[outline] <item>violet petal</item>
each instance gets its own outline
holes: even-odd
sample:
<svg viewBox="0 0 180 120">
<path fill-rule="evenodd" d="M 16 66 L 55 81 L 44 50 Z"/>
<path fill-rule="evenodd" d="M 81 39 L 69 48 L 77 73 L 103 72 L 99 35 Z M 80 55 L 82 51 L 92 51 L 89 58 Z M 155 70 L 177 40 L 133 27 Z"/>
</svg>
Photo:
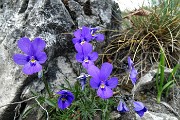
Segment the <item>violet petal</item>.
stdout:
<svg viewBox="0 0 180 120">
<path fill-rule="evenodd" d="M 128 66 L 129 72 L 131 70 L 134 63 L 133 62 L 129 56 L 128 57 Z"/>
<path fill-rule="evenodd" d="M 92 37 L 91 33 L 90 28 L 83 26 L 82 29 L 82 37 L 84 37 L 85 41 L 89 42 L 90 41 Z"/>
<path fill-rule="evenodd" d="M 113 91 L 109 88 L 106 86 L 104 86 L 106 87 L 102 89 L 100 86 L 97 92 L 97 95 L 103 99 L 107 99 L 113 96 Z"/>
<path fill-rule="evenodd" d="M 80 43 L 81 41 L 81 39 L 79 38 L 73 38 L 72 40 L 73 44 Z"/>
<path fill-rule="evenodd" d="M 101 82 L 99 79 L 91 78 L 90 81 L 90 86 L 95 89 L 98 89 Z"/>
<path fill-rule="evenodd" d="M 89 75 L 93 77 L 95 79 L 99 79 L 99 75 L 100 71 L 99 68 L 98 68 L 95 66 L 90 66 L 87 70 Z"/>
<path fill-rule="evenodd" d="M 96 61 L 98 58 L 98 53 L 96 52 L 94 52 L 88 55 L 91 61 Z"/>
<path fill-rule="evenodd" d="M 124 103 L 121 101 L 120 101 L 118 106 L 117 109 L 119 112 L 128 112 L 130 110 L 126 107 L 125 103 Z"/>
<path fill-rule="evenodd" d="M 74 32 L 74 36 L 78 39 L 80 39 L 81 35 L 81 30 L 79 29 Z"/>
<path fill-rule="evenodd" d="M 88 60 L 88 62 L 83 61 L 82 66 L 83 64 L 83 67 L 87 69 L 92 66 L 94 66 L 94 62 L 93 62 L 90 60 Z"/>
<path fill-rule="evenodd" d="M 91 44 L 87 42 L 85 42 L 82 46 L 82 48 L 84 56 L 86 56 L 91 53 L 93 49 L 92 44 Z"/>
<path fill-rule="evenodd" d="M 28 63 L 28 56 L 21 54 L 15 54 L 13 57 L 13 59 L 15 63 L 20 65 L 24 65 Z"/>
<path fill-rule="evenodd" d="M 135 112 L 141 117 L 143 117 L 144 114 L 147 110 L 145 106 L 142 110 L 138 111 Z"/>
<path fill-rule="evenodd" d="M 107 62 L 105 63 L 103 63 L 100 70 L 100 78 L 101 80 L 105 80 L 109 77 L 111 73 L 113 68 L 112 64 L 111 64 Z"/>
<path fill-rule="evenodd" d="M 99 41 L 103 41 L 104 39 L 104 35 L 102 34 L 96 34 L 95 37 L 96 40 Z"/>
<path fill-rule="evenodd" d="M 29 38 L 24 37 L 22 38 L 18 41 L 18 46 L 24 53 L 28 55 L 32 55 L 31 50 L 32 46 L 31 48 L 31 42 Z"/>
<path fill-rule="evenodd" d="M 82 53 L 83 51 L 82 45 L 79 43 L 77 43 L 74 45 L 76 50 L 78 53 Z"/>
<path fill-rule="evenodd" d="M 47 61 L 47 56 L 45 52 L 38 52 L 37 54 L 36 52 L 36 57 L 38 62 L 41 64 L 45 63 L 46 59 Z"/>
<path fill-rule="evenodd" d="M 115 88 L 118 84 L 118 78 L 117 77 L 113 77 L 109 80 L 107 80 L 107 86 L 112 89 L 113 88 Z"/>
<path fill-rule="evenodd" d="M 145 106 L 144 106 L 142 102 L 135 101 L 134 103 L 133 101 L 134 107 L 135 112 L 136 111 L 140 111 L 140 110 L 144 109 Z"/>
<path fill-rule="evenodd" d="M 81 63 L 84 61 L 84 55 L 81 53 L 77 53 L 76 56 L 76 60 Z"/>
<path fill-rule="evenodd" d="M 46 45 L 45 41 L 40 38 L 35 38 L 32 42 L 32 44 L 34 52 L 39 52 L 43 51 Z"/>
<path fill-rule="evenodd" d="M 61 95 L 58 100 L 58 107 L 63 110 L 71 105 L 71 104 L 74 99 L 74 95 L 69 91 L 65 90 L 62 90 L 56 93 Z"/>
<path fill-rule="evenodd" d="M 25 74 L 30 75 L 34 73 L 39 72 L 41 69 L 42 71 L 42 66 L 37 62 L 36 61 L 35 65 L 31 65 L 31 64 L 29 61 L 28 63 L 24 65 L 23 70 L 22 70 Z"/>
<path fill-rule="evenodd" d="M 135 85 L 137 78 L 136 78 L 138 73 L 136 69 L 133 67 L 132 66 L 132 70 L 130 72 L 130 78 L 133 84 Z"/>
</svg>

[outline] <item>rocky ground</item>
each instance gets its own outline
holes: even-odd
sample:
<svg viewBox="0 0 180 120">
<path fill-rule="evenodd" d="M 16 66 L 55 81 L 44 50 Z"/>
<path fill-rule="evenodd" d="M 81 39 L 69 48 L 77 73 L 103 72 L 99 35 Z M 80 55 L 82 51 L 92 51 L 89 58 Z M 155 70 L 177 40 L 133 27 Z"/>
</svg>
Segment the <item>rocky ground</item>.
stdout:
<svg viewBox="0 0 180 120">
<path fill-rule="evenodd" d="M 25 36 L 31 39 L 36 37 L 40 37 L 45 40 L 47 44 L 46 48 L 46 52 L 48 56 L 48 59 L 44 66 L 45 70 L 45 76 L 49 81 L 55 92 L 58 90 L 57 86 L 62 84 L 66 84 L 61 80 L 67 79 L 71 80 L 71 84 L 75 83 L 75 79 L 77 76 L 77 66 L 76 62 L 74 58 L 74 50 L 73 45 L 71 40 L 73 36 L 71 33 L 77 28 L 81 27 L 84 25 L 90 25 L 97 26 L 103 29 L 116 29 L 120 31 L 121 27 L 120 23 L 116 24 L 115 20 L 121 21 L 121 17 L 113 12 L 117 13 L 116 8 L 117 6 L 110 0 L 13 0 L 0 0 L 0 69 L 0 120 L 14 120 L 15 113 L 23 111 L 23 109 L 27 108 L 30 103 L 26 104 L 16 104 L 10 105 L 9 103 L 17 102 L 31 97 L 30 91 L 43 92 L 44 86 L 41 81 L 40 82 L 36 76 L 28 76 L 23 74 L 21 70 L 21 66 L 15 64 L 12 59 L 13 54 L 21 52 L 20 51 L 17 46 L 17 42 L 20 38 Z M 179 109 L 177 106 L 178 112 L 177 110 L 173 111 L 164 104 L 156 104 L 156 100 L 152 99 L 157 97 L 151 95 L 150 91 L 146 93 L 142 93 L 148 98 L 144 102 L 149 110 L 143 119 L 146 120 L 178 120 Z M 116 119 L 128 120 L 129 119 L 141 119 L 137 116 L 121 115 L 115 112 L 111 112 L 114 113 L 118 116 Z M 174 104 L 174 101 L 170 101 L 168 104 L 176 106 L 180 104 L 178 103 Z M 36 114 L 32 114 L 29 118 L 31 120 L 36 118 Z M 101 52 L 102 45 L 98 45 L 97 50 Z M 107 37 L 112 34 L 106 32 Z M 179 93 L 177 93 L 177 99 L 179 99 Z M 108 44 L 108 39 L 106 41 Z"/>
</svg>

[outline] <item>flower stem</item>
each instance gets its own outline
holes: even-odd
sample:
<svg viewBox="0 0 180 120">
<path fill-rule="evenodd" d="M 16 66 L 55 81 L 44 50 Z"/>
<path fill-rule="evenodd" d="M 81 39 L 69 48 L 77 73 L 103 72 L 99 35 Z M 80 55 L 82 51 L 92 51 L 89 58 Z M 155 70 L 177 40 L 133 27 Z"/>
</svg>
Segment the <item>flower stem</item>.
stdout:
<svg viewBox="0 0 180 120">
<path fill-rule="evenodd" d="M 157 103 L 160 103 L 161 99 L 161 91 L 159 91 L 157 97 Z"/>
<path fill-rule="evenodd" d="M 49 85 L 47 81 L 44 77 L 44 75 L 41 79 L 43 80 L 45 87 L 45 88 L 48 93 L 49 97 L 52 97 L 51 91 L 50 90 Z"/>
</svg>

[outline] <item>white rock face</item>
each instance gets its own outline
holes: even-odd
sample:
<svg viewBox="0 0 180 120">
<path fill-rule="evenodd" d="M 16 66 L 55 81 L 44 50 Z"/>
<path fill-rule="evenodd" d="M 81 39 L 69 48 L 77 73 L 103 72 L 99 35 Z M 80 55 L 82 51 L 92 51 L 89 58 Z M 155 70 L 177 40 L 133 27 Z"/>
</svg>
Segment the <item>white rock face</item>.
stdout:
<svg viewBox="0 0 180 120">
<path fill-rule="evenodd" d="M 157 72 L 157 65 L 154 65 L 152 68 L 156 67 L 156 69 L 153 69 L 151 70 L 138 80 L 137 84 L 136 84 L 132 90 L 132 94 L 135 94 L 136 93 L 144 88 L 148 89 L 147 88 L 147 87 L 151 87 L 152 85 L 150 84 L 153 84 L 154 86 L 155 79 L 153 79 L 155 76 Z M 172 72 L 172 69 L 166 68 L 166 66 L 164 72 L 168 74 Z"/>
<path fill-rule="evenodd" d="M 141 119 L 136 113 L 136 119 L 139 120 L 177 120 L 179 119 L 171 115 L 162 113 L 158 113 L 147 111 Z"/>
</svg>

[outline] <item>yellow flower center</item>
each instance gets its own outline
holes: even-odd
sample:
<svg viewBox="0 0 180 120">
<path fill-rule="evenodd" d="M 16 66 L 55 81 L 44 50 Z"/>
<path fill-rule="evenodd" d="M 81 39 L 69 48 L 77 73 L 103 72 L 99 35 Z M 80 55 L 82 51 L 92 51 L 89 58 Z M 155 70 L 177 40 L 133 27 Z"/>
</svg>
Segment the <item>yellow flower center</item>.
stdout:
<svg viewBox="0 0 180 120">
<path fill-rule="evenodd" d="M 105 86 L 106 85 L 102 84 L 101 83 L 100 88 L 105 88 Z"/>
<path fill-rule="evenodd" d="M 31 63 L 35 63 L 37 61 L 35 59 L 31 59 Z"/>
<path fill-rule="evenodd" d="M 84 62 L 86 62 L 86 63 L 90 61 L 87 59 L 85 59 Z"/>
</svg>

